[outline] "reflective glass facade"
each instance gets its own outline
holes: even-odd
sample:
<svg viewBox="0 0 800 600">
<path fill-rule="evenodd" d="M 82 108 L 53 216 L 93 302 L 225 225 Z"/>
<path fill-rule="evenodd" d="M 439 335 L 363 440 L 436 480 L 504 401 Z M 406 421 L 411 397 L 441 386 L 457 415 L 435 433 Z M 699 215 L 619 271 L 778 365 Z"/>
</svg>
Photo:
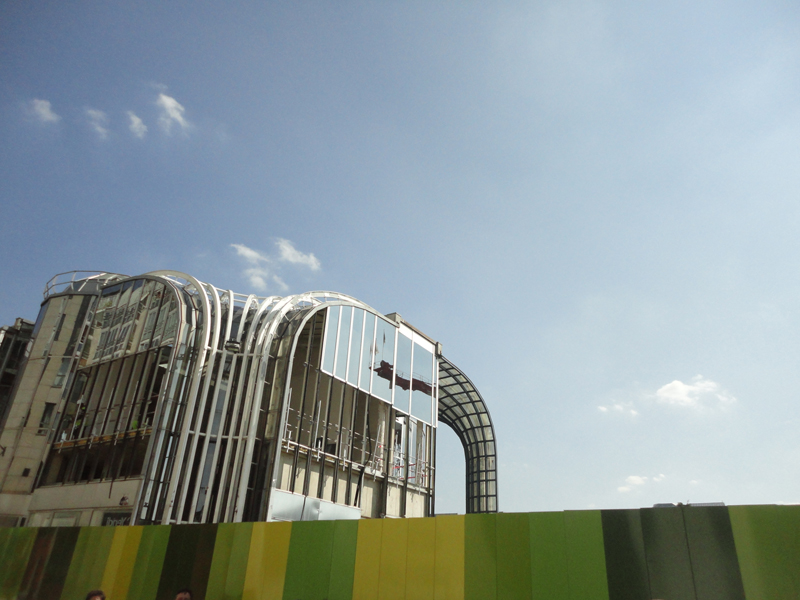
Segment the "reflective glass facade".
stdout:
<svg viewBox="0 0 800 600">
<path fill-rule="evenodd" d="M 101 274 L 48 285 L 40 317 L 52 339 L 41 347 L 42 366 L 51 376 L 29 372 L 32 394 L 18 396 L 19 414 L 39 408 L 41 423 L 47 422 L 42 461 L 32 476 L 31 524 L 42 525 L 55 518 L 59 503 L 94 511 L 78 513 L 76 524 L 99 524 L 101 508 L 129 514 L 130 523 L 204 523 L 273 520 L 318 520 L 350 518 L 428 516 L 434 514 L 435 444 L 440 402 L 460 403 L 459 398 L 438 396 L 442 358 L 437 344 L 395 315 L 385 316 L 352 297 L 336 293 L 314 292 L 285 297 L 257 297 L 220 289 L 182 273 L 161 271 L 135 277 Z M 495 478 L 493 501 L 476 503 L 477 511 L 497 511 Z M 52 337 L 64 339 L 55 355 Z M 46 384 L 48 402 L 37 400 Z"/>
</svg>

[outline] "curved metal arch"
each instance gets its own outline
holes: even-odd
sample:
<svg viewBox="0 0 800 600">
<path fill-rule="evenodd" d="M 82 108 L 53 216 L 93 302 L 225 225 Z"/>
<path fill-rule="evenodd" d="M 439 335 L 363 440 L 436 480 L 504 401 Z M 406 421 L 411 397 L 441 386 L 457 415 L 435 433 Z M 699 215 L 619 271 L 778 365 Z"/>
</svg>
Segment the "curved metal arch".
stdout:
<svg viewBox="0 0 800 600">
<path fill-rule="evenodd" d="M 496 439 L 492 422 L 487 406 L 477 389 L 464 373 L 443 356 L 439 356 L 439 388 L 438 409 L 439 421 L 449 426 L 459 438 L 464 449 L 466 464 L 466 513 L 492 513 L 498 511 L 497 488 L 497 456 Z"/>
</svg>

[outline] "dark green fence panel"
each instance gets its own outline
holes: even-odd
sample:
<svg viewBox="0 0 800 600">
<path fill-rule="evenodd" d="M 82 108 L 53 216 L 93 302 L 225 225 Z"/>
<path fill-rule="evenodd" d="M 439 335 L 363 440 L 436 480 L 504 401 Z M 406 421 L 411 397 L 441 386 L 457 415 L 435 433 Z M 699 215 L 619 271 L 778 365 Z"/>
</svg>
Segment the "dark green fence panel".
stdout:
<svg viewBox="0 0 800 600">
<path fill-rule="evenodd" d="M 67 575 L 74 550 L 80 530 L 78 527 L 59 527 L 38 530 L 44 535 L 37 537 L 32 553 L 34 559 L 33 568 L 29 579 L 26 572 L 27 584 L 21 592 L 20 599 L 56 599 L 60 597 Z"/>
<path fill-rule="evenodd" d="M 494 600 L 497 596 L 497 570 L 496 520 L 497 514 L 471 514 L 465 516 L 465 600 Z"/>
<path fill-rule="evenodd" d="M 497 597 L 504 600 L 532 600 L 531 578 L 530 536 L 528 515 L 524 513 L 502 513 L 497 515 L 496 520 L 497 550 Z"/>
<path fill-rule="evenodd" d="M 637 509 L 629 510 L 601 510 L 608 588 L 610 600 L 651 600 L 653 597 L 650 592 L 640 513 Z"/>
<path fill-rule="evenodd" d="M 641 518 L 652 598 L 675 600 L 696 600 L 692 569 L 681 507 L 662 508 L 641 509 Z"/>
<path fill-rule="evenodd" d="M 289 600 L 301 599 L 306 600 L 325 600 L 328 594 L 330 582 L 332 551 L 335 523 L 331 521 L 319 521 L 315 522 L 293 522 L 284 587 L 283 598 Z"/>
<path fill-rule="evenodd" d="M 727 507 L 722 506 L 710 507 L 696 507 L 686 506 L 682 508 L 693 572 L 695 591 L 697 600 L 745 600 L 745 596 Z"/>
<path fill-rule="evenodd" d="M 177 590 L 184 588 L 192 589 L 195 600 L 204 600 L 213 556 L 217 525 L 180 525 L 172 526 L 158 586 L 157 600 L 173 600 Z"/>
</svg>

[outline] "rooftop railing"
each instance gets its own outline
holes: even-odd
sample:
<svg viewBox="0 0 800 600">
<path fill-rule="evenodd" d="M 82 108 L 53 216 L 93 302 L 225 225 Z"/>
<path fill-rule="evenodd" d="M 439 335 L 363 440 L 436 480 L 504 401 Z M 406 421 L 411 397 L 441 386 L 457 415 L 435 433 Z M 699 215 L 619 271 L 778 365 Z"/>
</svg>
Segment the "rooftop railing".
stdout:
<svg viewBox="0 0 800 600">
<path fill-rule="evenodd" d="M 120 279 L 127 276 L 124 275 L 99 271 L 81 271 L 77 270 L 57 274 L 48 281 L 43 292 L 44 299 L 47 300 L 50 296 L 67 292 L 78 292 L 84 289 L 87 284 L 101 285 L 115 279 Z"/>
</svg>

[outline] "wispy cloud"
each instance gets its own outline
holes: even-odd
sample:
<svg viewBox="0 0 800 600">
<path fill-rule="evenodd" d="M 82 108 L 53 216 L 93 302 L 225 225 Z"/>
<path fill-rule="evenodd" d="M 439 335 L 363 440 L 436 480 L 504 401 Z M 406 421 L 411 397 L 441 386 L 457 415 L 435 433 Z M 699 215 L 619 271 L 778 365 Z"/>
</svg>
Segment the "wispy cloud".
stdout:
<svg viewBox="0 0 800 600">
<path fill-rule="evenodd" d="M 724 408 L 736 402 L 736 398 L 723 390 L 717 382 L 706 379 L 700 374 L 691 379 L 690 384 L 675 380 L 663 386 L 656 391 L 656 400 L 660 403 L 676 407 L 693 409 L 714 408 Z"/>
<path fill-rule="evenodd" d="M 242 273 L 257 291 L 265 292 L 271 289 L 277 289 L 283 292 L 288 291 L 288 286 L 279 273 L 285 265 L 306 267 L 313 271 L 321 270 L 321 262 L 311 253 L 307 254 L 297 250 L 292 242 L 279 237 L 275 242 L 276 252 L 271 255 L 248 247 L 242 244 L 231 244 L 238 256 L 246 262 L 247 266 Z"/>
<path fill-rule="evenodd" d="M 107 139 L 109 132 L 107 127 L 109 120 L 105 112 L 97 109 L 88 108 L 84 111 L 87 117 L 91 128 L 98 136 L 102 140 Z"/>
<path fill-rule="evenodd" d="M 128 110 L 127 114 L 129 118 L 129 129 L 136 138 L 142 139 L 144 138 L 148 130 L 147 126 L 143 122 L 141 118 L 137 116 L 134 112 Z"/>
<path fill-rule="evenodd" d="M 633 475 L 626 477 L 624 485 L 617 488 L 617 491 L 621 493 L 627 493 L 644 486 L 649 482 L 659 483 L 667 478 L 663 473 L 651 478 L 646 476 Z"/>
<path fill-rule="evenodd" d="M 190 129 L 191 123 L 184 117 L 185 109 L 174 97 L 169 96 L 162 92 L 159 95 L 156 101 L 156 105 L 161 109 L 161 113 L 159 117 L 159 124 L 166 134 L 171 134 L 174 125 L 180 126 L 181 131 L 186 132 Z"/>
<path fill-rule="evenodd" d="M 601 405 L 597 407 L 600 412 L 607 413 L 611 412 L 616 413 L 627 414 L 633 416 L 639 416 L 639 411 L 634 406 L 633 402 L 616 402 L 608 405 Z"/>
<path fill-rule="evenodd" d="M 37 120 L 41 123 L 46 124 L 56 123 L 61 120 L 61 117 L 52 110 L 51 104 L 49 101 L 40 99 L 32 99 L 26 106 L 26 111 L 29 116 Z"/>
<path fill-rule="evenodd" d="M 308 267 L 313 271 L 318 271 L 321 267 L 321 262 L 315 257 L 313 253 L 303 253 L 297 250 L 291 241 L 280 238 L 275 242 L 280 252 L 279 260 L 290 263 L 304 265 Z"/>
</svg>

